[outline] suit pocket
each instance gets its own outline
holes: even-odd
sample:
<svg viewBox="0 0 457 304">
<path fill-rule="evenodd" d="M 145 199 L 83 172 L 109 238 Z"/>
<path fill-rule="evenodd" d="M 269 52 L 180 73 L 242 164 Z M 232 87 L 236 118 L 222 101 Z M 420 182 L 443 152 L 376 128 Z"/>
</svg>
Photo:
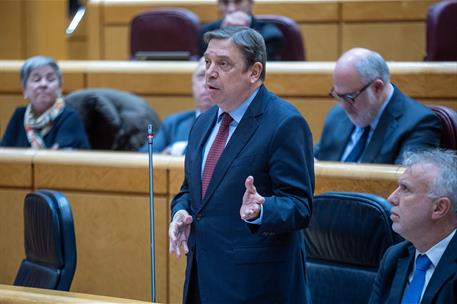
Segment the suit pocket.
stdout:
<svg viewBox="0 0 457 304">
<path fill-rule="evenodd" d="M 288 249 L 281 247 L 243 247 L 239 248 L 234 248 L 233 252 L 233 256 L 235 264 L 254 264 L 273 263 L 282 262 L 287 260 L 287 255 Z"/>
<path fill-rule="evenodd" d="M 262 153 L 258 153 L 260 154 L 256 154 L 244 155 L 235 159 L 234 160 L 231 165 L 232 168 L 240 166 L 245 166 L 249 167 L 253 165 L 253 164 L 256 160 L 262 158 Z"/>
</svg>

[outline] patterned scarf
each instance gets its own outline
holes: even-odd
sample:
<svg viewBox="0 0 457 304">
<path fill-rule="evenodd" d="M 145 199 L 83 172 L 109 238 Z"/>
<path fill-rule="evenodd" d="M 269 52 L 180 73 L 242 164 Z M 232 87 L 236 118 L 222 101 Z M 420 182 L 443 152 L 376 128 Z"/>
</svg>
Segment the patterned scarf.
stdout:
<svg viewBox="0 0 457 304">
<path fill-rule="evenodd" d="M 38 117 L 35 117 L 32 111 L 31 104 L 29 103 L 26 109 L 24 117 L 24 127 L 26 132 L 27 138 L 32 148 L 37 149 L 41 149 L 46 148 L 43 138 L 51 129 L 53 125 L 55 118 L 59 116 L 64 109 L 65 105 L 63 98 L 58 98 L 54 104 L 46 111 Z"/>
</svg>

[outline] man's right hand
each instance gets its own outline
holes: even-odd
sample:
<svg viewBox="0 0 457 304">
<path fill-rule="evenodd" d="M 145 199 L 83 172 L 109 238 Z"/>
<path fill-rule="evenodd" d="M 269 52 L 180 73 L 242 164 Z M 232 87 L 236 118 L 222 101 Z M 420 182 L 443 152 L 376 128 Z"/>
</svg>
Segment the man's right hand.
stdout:
<svg viewBox="0 0 457 304">
<path fill-rule="evenodd" d="M 224 19 L 222 23 L 221 27 L 234 26 L 244 26 L 249 27 L 251 23 L 251 16 L 244 12 L 240 11 L 235 11 L 235 12 L 227 14 Z"/>
<path fill-rule="evenodd" d="M 178 257 L 181 255 L 180 248 L 182 245 L 185 255 L 189 251 L 187 243 L 190 232 L 191 226 L 192 220 L 193 222 L 192 216 L 189 215 L 187 211 L 183 210 L 179 210 L 174 216 L 172 221 L 169 227 L 169 237 L 170 241 L 169 246 L 169 252 L 171 253 L 175 252 L 176 256 Z"/>
</svg>

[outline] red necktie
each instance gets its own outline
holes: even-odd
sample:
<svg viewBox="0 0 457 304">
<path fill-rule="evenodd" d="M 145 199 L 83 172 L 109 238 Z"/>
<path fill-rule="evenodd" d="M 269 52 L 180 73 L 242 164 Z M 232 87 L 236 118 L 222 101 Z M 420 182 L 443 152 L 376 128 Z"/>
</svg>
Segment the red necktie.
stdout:
<svg viewBox="0 0 457 304">
<path fill-rule="evenodd" d="M 229 114 L 224 112 L 222 121 L 220 127 L 213 143 L 207 156 L 206 161 L 203 172 L 202 179 L 202 198 L 204 198 L 208 186 L 212 176 L 213 172 L 218 161 L 225 147 L 226 142 L 229 134 L 229 125 L 233 119 Z"/>
</svg>

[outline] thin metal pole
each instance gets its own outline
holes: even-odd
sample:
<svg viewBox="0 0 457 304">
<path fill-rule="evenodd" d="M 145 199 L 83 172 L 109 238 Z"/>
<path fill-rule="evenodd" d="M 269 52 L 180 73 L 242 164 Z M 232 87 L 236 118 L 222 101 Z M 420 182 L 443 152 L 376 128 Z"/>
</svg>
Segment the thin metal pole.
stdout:
<svg viewBox="0 0 457 304">
<path fill-rule="evenodd" d="M 150 252 L 151 258 L 151 293 L 152 293 L 151 297 L 153 304 L 156 300 L 155 279 L 155 248 L 154 243 L 155 245 L 154 236 L 154 203 L 153 180 L 153 155 L 152 151 L 153 143 L 153 131 L 152 124 L 148 124 L 148 133 L 147 137 L 148 143 L 149 167 L 149 183 L 150 205 L 150 236 L 151 254 Z"/>
</svg>

